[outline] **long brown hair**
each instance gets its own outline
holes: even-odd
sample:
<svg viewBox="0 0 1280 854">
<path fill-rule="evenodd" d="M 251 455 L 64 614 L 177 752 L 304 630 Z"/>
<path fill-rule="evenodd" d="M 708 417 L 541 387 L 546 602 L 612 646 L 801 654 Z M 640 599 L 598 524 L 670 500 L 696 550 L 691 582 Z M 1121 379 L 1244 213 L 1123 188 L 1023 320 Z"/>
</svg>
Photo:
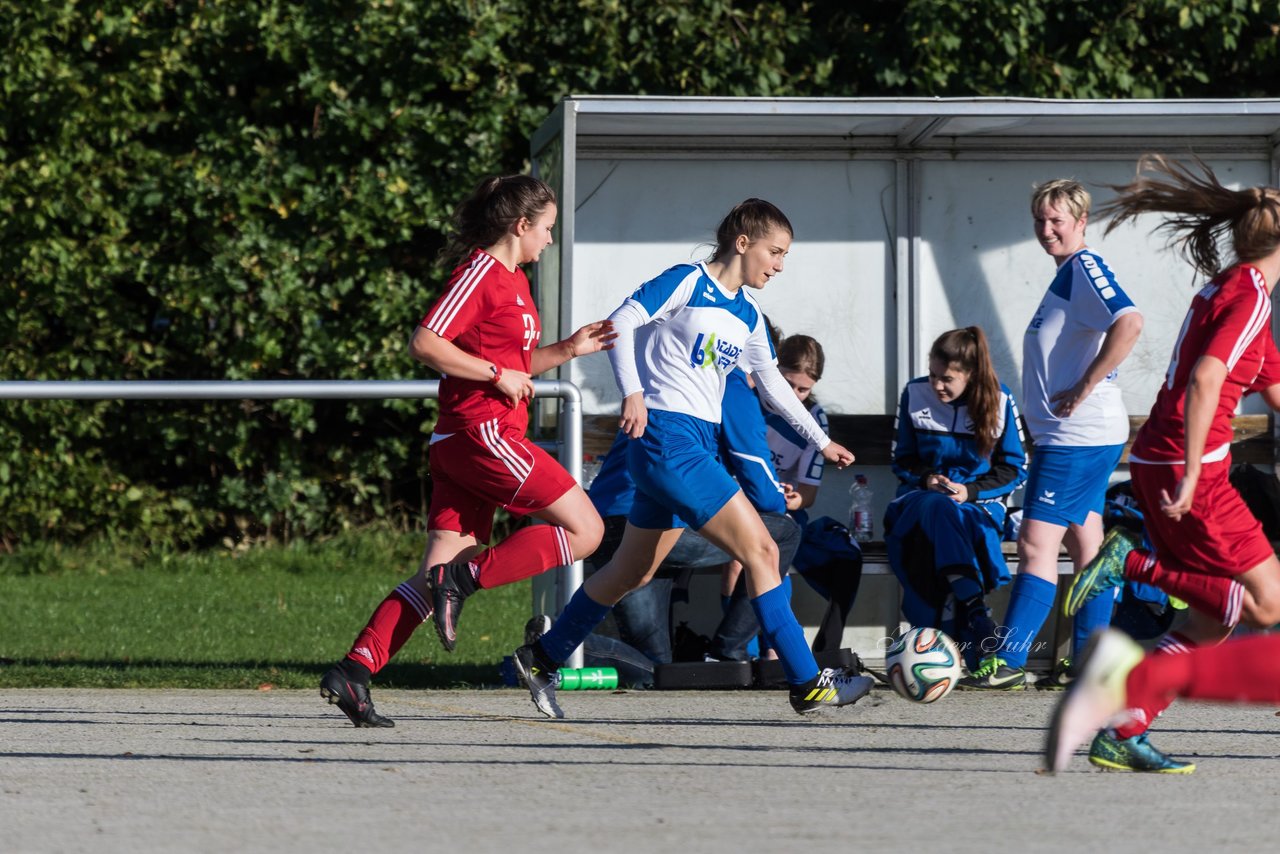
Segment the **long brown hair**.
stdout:
<svg viewBox="0 0 1280 854">
<path fill-rule="evenodd" d="M 1212 169 L 1198 157 L 1194 158 L 1195 169 L 1159 154 L 1147 154 L 1139 160 L 1136 179 L 1126 185 L 1112 185 L 1119 197 L 1099 208 L 1098 215 L 1113 217 L 1104 233 L 1109 233 L 1122 223 L 1146 212 L 1173 213 L 1156 230 L 1169 232 L 1169 244 L 1177 247 L 1199 272 L 1212 279 L 1228 265 L 1221 262 L 1219 243 L 1229 234 L 1236 262 L 1246 263 L 1266 257 L 1280 245 L 1280 191 L 1261 187 L 1232 190 L 1221 185 Z M 1155 173 L 1156 177 L 1145 176 L 1144 172 Z"/>
<path fill-rule="evenodd" d="M 723 218 L 716 231 L 716 247 L 710 259 L 713 262 L 719 261 L 731 253 L 739 235 L 746 235 L 749 240 L 754 242 L 767 236 L 775 229 L 781 229 L 794 236 L 793 229 L 788 219 L 779 208 L 766 200 L 755 198 L 749 198 L 738 204 Z"/>
<path fill-rule="evenodd" d="M 516 222 L 523 218 L 533 221 L 550 205 L 556 203 L 555 191 L 540 179 L 525 175 L 490 176 L 482 180 L 468 197 L 461 202 L 454 211 L 446 244 L 439 253 L 442 260 L 451 264 L 462 263 L 475 248 L 491 246 L 498 242 Z"/>
<path fill-rule="evenodd" d="M 929 358 L 938 360 L 948 365 L 955 364 L 968 373 L 969 377 L 964 396 L 969 415 L 974 425 L 974 435 L 980 455 L 989 459 L 998 438 L 1001 412 L 1001 386 L 993 366 L 986 337 L 980 326 L 972 326 L 948 331 L 937 338 L 930 349 Z"/>
</svg>

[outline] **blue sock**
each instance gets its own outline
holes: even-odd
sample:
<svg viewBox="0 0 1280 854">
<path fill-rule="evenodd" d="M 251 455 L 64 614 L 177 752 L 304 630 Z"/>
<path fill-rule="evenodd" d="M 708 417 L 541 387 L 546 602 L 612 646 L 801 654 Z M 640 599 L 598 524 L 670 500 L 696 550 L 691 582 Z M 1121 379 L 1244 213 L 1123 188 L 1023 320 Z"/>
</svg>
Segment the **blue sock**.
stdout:
<svg viewBox="0 0 1280 854">
<path fill-rule="evenodd" d="M 1024 668 L 1034 640 L 1055 603 L 1056 585 L 1033 575 L 1020 573 L 1015 577 L 1005 621 L 1006 635 L 999 654 L 1011 668 Z"/>
<path fill-rule="evenodd" d="M 1083 648 L 1094 631 L 1110 625 L 1115 603 L 1115 595 L 1103 594 L 1086 603 L 1077 613 L 1074 619 L 1072 651 L 1073 661 L 1078 661 Z"/>
<path fill-rule="evenodd" d="M 818 676 L 819 669 L 798 622 L 792 610 L 785 589 L 781 585 L 751 600 L 753 608 L 763 632 L 780 659 L 789 685 L 801 685 Z"/>
<path fill-rule="evenodd" d="M 538 641 L 549 660 L 558 664 L 564 662 L 604 619 L 612 607 L 597 603 L 586 594 L 584 588 L 580 587 L 549 630 Z"/>
</svg>

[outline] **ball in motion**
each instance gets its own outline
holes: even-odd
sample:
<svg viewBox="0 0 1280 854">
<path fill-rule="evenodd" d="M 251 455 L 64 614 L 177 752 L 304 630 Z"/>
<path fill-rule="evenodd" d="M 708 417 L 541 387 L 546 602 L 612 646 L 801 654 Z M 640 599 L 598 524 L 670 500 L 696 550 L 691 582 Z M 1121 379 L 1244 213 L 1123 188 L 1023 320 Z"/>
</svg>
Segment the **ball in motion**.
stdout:
<svg viewBox="0 0 1280 854">
<path fill-rule="evenodd" d="M 892 686 L 899 695 L 913 702 L 931 703 L 947 696 L 962 676 L 962 664 L 960 652 L 954 641 L 944 633 L 934 628 L 918 627 L 905 632 L 886 652 L 887 675 Z"/>
</svg>

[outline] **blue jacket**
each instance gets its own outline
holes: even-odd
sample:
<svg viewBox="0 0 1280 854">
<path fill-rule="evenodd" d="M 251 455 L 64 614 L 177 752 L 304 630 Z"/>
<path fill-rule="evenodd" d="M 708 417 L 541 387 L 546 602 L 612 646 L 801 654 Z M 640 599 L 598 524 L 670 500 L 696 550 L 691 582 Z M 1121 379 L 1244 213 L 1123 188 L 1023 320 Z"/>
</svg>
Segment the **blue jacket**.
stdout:
<svg viewBox="0 0 1280 854">
<path fill-rule="evenodd" d="M 935 394 L 926 376 L 908 382 L 902 393 L 896 421 L 891 465 L 900 482 L 898 497 L 922 486 L 927 475 L 939 474 L 969 487 L 968 501 L 979 504 L 1002 531 L 1009 497 L 1026 480 L 1027 470 L 1022 419 L 1009 389 L 1001 383 L 1002 412 L 998 424 L 1000 432 L 989 459 L 978 453 L 965 401 L 943 402 Z"/>
</svg>

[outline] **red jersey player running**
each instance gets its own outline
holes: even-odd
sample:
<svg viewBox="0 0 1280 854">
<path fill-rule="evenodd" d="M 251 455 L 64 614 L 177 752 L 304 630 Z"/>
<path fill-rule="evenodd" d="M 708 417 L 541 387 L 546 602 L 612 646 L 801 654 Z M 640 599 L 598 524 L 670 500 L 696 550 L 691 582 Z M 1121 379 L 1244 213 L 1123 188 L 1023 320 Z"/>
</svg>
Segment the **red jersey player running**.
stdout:
<svg viewBox="0 0 1280 854">
<path fill-rule="evenodd" d="M 1174 214 L 1160 227 L 1172 233 L 1198 271 L 1212 279 L 1196 294 L 1177 339 L 1166 379 L 1130 453 L 1130 475 L 1154 551 L 1143 550 L 1119 527 L 1113 529 L 1099 554 L 1078 576 L 1065 602 L 1068 613 L 1128 579 L 1150 583 L 1192 605 L 1190 618 L 1149 656 L 1119 632 L 1096 637 L 1079 676 L 1055 713 L 1045 758 L 1051 770 L 1063 769 L 1077 746 L 1098 732 L 1089 758 L 1094 764 L 1127 770 L 1188 774 L 1195 766 L 1166 757 L 1145 741 L 1146 727 L 1175 697 L 1280 703 L 1280 636 L 1255 637 L 1218 646 L 1239 622 L 1266 628 L 1280 621 L 1280 563 L 1259 525 L 1229 481 L 1231 418 L 1243 393 L 1258 391 L 1272 408 L 1280 408 L 1280 358 L 1270 334 L 1271 294 L 1280 273 L 1280 190 L 1273 188 L 1226 189 L 1207 165 L 1197 161 L 1199 171 L 1153 155 L 1140 163 L 1139 174 L 1102 213 L 1116 215 L 1107 230 L 1146 211 Z M 1237 263 L 1224 269 L 1218 254 L 1218 239 L 1229 235 Z M 1098 738 L 1108 740 L 1108 750 L 1097 750 Z"/>
<path fill-rule="evenodd" d="M 323 675 L 319 693 L 345 713 L 356 727 L 390 727 L 394 722 L 376 712 L 369 696 L 368 683 L 425 620 L 433 617 L 445 650 L 453 650 L 462 603 L 475 590 L 511 583 L 590 555 L 600 543 L 604 526 L 588 497 L 562 466 L 525 437 L 534 376 L 576 357 L 612 348 L 615 336 L 607 320 L 586 325 L 564 341 L 540 348 L 541 324 L 522 265 L 534 262 L 551 240 L 557 209 L 553 190 L 537 178 L 519 175 L 487 178 L 456 210 L 446 253 L 462 262 L 410 341 L 411 356 L 441 374 L 438 421 L 429 446 L 432 486 L 426 549 L 418 573 L 395 588 L 375 611 L 345 658 Z M 491 549 L 486 547 L 497 507 L 550 523 L 522 528 Z"/>
</svg>

